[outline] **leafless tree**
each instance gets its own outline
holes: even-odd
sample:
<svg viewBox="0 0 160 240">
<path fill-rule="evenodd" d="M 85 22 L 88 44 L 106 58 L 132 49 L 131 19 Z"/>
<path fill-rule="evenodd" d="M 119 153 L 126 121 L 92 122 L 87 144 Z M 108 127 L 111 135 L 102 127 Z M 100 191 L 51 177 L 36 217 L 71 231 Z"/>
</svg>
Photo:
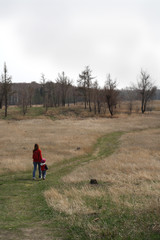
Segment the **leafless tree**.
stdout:
<svg viewBox="0 0 160 240">
<path fill-rule="evenodd" d="M 126 88 L 126 99 L 128 102 L 128 106 L 129 114 L 131 114 L 133 110 L 134 102 L 136 99 L 137 94 L 134 88 L 132 87 L 128 87 L 130 88 Z"/>
<path fill-rule="evenodd" d="M 41 80 L 42 88 L 41 92 L 43 99 L 43 106 L 46 107 L 46 81 L 45 76 L 42 72 L 41 76 Z"/>
<path fill-rule="evenodd" d="M 93 96 L 92 96 L 94 107 L 94 112 L 96 115 L 97 111 L 99 115 L 101 113 L 101 109 L 104 102 L 104 95 L 102 89 L 101 90 L 98 84 L 98 82 L 96 79 L 93 84 L 92 91 Z"/>
<path fill-rule="evenodd" d="M 52 81 L 48 81 L 47 83 L 46 81 L 45 88 L 45 105 L 49 107 L 53 107 L 54 103 L 54 96 L 55 94 L 54 89 L 55 91 L 54 87 L 54 83 Z"/>
<path fill-rule="evenodd" d="M 66 102 L 67 93 L 72 83 L 72 82 L 67 76 L 66 77 L 64 72 L 63 71 L 62 74 L 58 74 L 58 78 L 56 80 L 57 84 L 58 84 L 61 95 L 61 98 L 62 106 L 65 106 Z"/>
<path fill-rule="evenodd" d="M 32 106 L 32 100 L 34 92 L 34 86 L 33 88 L 32 84 L 33 83 L 29 84 L 28 88 L 28 92 L 29 104 L 31 108 Z"/>
<path fill-rule="evenodd" d="M 71 84 L 68 88 L 67 93 L 67 97 L 66 95 L 68 106 L 69 108 L 70 105 L 71 100 L 72 102 L 73 92 L 73 87 Z"/>
<path fill-rule="evenodd" d="M 45 75 L 42 73 L 41 78 L 42 90 L 43 104 L 44 108 L 45 107 L 47 113 L 49 103 L 47 102 L 49 102 L 48 91 L 46 81 Z"/>
<path fill-rule="evenodd" d="M 76 93 L 78 92 L 76 87 L 74 86 L 72 86 L 72 93 L 73 101 L 74 105 L 76 105 L 77 97 L 78 94 Z"/>
<path fill-rule="evenodd" d="M 97 111 L 97 104 L 98 90 L 98 84 L 97 80 L 93 83 L 92 92 L 92 99 L 94 107 L 94 112 L 96 115 Z"/>
<path fill-rule="evenodd" d="M 3 90 L 3 86 L 1 81 L 0 84 L 0 109 L 2 109 L 3 99 L 3 94 L 4 96 Z"/>
<path fill-rule="evenodd" d="M 29 103 L 29 88 L 28 84 L 25 83 L 21 85 L 19 99 L 19 104 L 22 109 L 22 112 L 24 116 L 27 112 L 27 110 Z"/>
<path fill-rule="evenodd" d="M 4 65 L 4 70 L 2 76 L 2 90 L 4 98 L 5 110 L 5 117 L 7 117 L 8 103 L 8 98 L 11 93 L 11 86 L 12 82 L 11 80 L 11 76 L 8 75 L 8 72 L 7 67 L 5 62 Z"/>
<path fill-rule="evenodd" d="M 87 102 L 89 103 L 89 108 L 90 112 L 92 110 L 91 107 L 91 91 L 92 83 L 92 79 L 94 79 L 94 77 L 92 77 L 92 72 L 89 67 L 90 66 L 86 66 L 84 72 L 83 70 L 81 74 L 79 74 L 78 85 L 79 89 L 80 88 L 83 93 L 85 105 L 85 108 L 86 110 Z"/>
<path fill-rule="evenodd" d="M 154 86 L 151 80 L 150 75 L 146 72 L 142 70 L 141 69 L 140 77 L 140 81 L 139 79 L 138 84 L 137 91 L 141 98 L 141 111 L 143 114 L 146 110 L 146 107 L 149 100 L 155 95 L 156 91 L 156 86 Z"/>
<path fill-rule="evenodd" d="M 61 103 L 61 87 L 59 83 L 55 83 L 55 103 L 54 101 L 55 105 L 54 103 L 55 107 L 59 107 Z"/>
<path fill-rule="evenodd" d="M 112 117 L 114 113 L 114 109 L 116 108 L 118 98 L 118 94 L 117 85 L 116 80 L 114 81 L 111 79 L 110 74 L 108 74 L 107 79 L 105 83 L 104 90 L 105 97 L 108 107 L 109 111 Z"/>
</svg>

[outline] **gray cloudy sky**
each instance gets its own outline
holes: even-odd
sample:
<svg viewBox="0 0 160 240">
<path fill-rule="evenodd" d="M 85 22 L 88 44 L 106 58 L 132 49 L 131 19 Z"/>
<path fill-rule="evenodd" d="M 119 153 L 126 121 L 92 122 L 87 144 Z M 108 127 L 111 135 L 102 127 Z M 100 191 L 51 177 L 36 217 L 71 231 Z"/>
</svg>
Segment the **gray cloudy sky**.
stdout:
<svg viewBox="0 0 160 240">
<path fill-rule="evenodd" d="M 93 76 L 95 76 L 102 87 L 106 79 L 106 75 L 110 73 L 112 78 L 117 80 L 119 89 L 130 86 L 131 82 L 136 82 L 142 67 L 150 74 L 154 82 L 160 87 L 160 1 L 158 0 L 0 0 L 0 71 L 2 73 L 4 61 L 7 63 L 8 70 L 13 82 L 27 82 L 36 81 L 40 83 L 41 73 L 44 73 L 47 79 L 54 81 L 58 74 L 63 71 L 76 83 L 79 74 L 83 70 L 85 66 L 89 65 L 92 70 Z"/>
</svg>

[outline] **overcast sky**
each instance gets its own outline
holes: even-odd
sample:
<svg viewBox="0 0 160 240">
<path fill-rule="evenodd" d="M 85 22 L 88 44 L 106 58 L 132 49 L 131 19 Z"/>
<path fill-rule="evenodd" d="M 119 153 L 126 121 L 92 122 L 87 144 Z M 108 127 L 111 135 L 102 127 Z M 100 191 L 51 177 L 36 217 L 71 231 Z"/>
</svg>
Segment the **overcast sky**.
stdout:
<svg viewBox="0 0 160 240">
<path fill-rule="evenodd" d="M 63 70 L 69 78 L 73 79 L 76 85 L 79 73 L 84 70 L 85 66 L 90 66 L 92 73 L 97 79 L 100 85 L 103 86 L 106 79 L 106 75 L 110 73 L 113 80 L 117 79 L 118 88 L 124 88 L 130 86 L 132 81 L 136 83 L 140 72 L 141 68 L 149 73 L 156 84 L 160 87 L 160 0 L 0 0 L 0 73 L 2 73 L 4 62 L 7 64 L 9 74 L 12 75 L 12 82 L 29 82 L 33 81 L 40 82 L 41 73 L 44 73 L 47 79 L 54 81 Z"/>
</svg>

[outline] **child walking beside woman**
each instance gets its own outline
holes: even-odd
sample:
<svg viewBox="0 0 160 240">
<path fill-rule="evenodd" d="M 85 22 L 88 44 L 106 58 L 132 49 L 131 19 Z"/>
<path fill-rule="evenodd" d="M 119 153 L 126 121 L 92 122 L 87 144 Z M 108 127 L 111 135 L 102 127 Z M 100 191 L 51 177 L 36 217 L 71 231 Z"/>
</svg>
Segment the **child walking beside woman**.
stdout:
<svg viewBox="0 0 160 240">
<path fill-rule="evenodd" d="M 43 158 L 40 165 L 41 165 L 41 169 L 43 180 L 45 180 L 46 176 L 46 171 L 48 168 L 46 164 L 46 160 L 47 159 Z"/>
</svg>

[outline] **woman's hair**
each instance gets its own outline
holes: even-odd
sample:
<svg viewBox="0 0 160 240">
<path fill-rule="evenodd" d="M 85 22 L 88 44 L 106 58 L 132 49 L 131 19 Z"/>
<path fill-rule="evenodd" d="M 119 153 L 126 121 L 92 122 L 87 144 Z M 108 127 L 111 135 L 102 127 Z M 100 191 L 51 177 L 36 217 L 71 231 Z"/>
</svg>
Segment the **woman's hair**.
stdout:
<svg viewBox="0 0 160 240">
<path fill-rule="evenodd" d="M 34 150 L 32 151 L 35 151 L 39 149 L 39 145 L 37 144 L 34 145 Z"/>
</svg>

